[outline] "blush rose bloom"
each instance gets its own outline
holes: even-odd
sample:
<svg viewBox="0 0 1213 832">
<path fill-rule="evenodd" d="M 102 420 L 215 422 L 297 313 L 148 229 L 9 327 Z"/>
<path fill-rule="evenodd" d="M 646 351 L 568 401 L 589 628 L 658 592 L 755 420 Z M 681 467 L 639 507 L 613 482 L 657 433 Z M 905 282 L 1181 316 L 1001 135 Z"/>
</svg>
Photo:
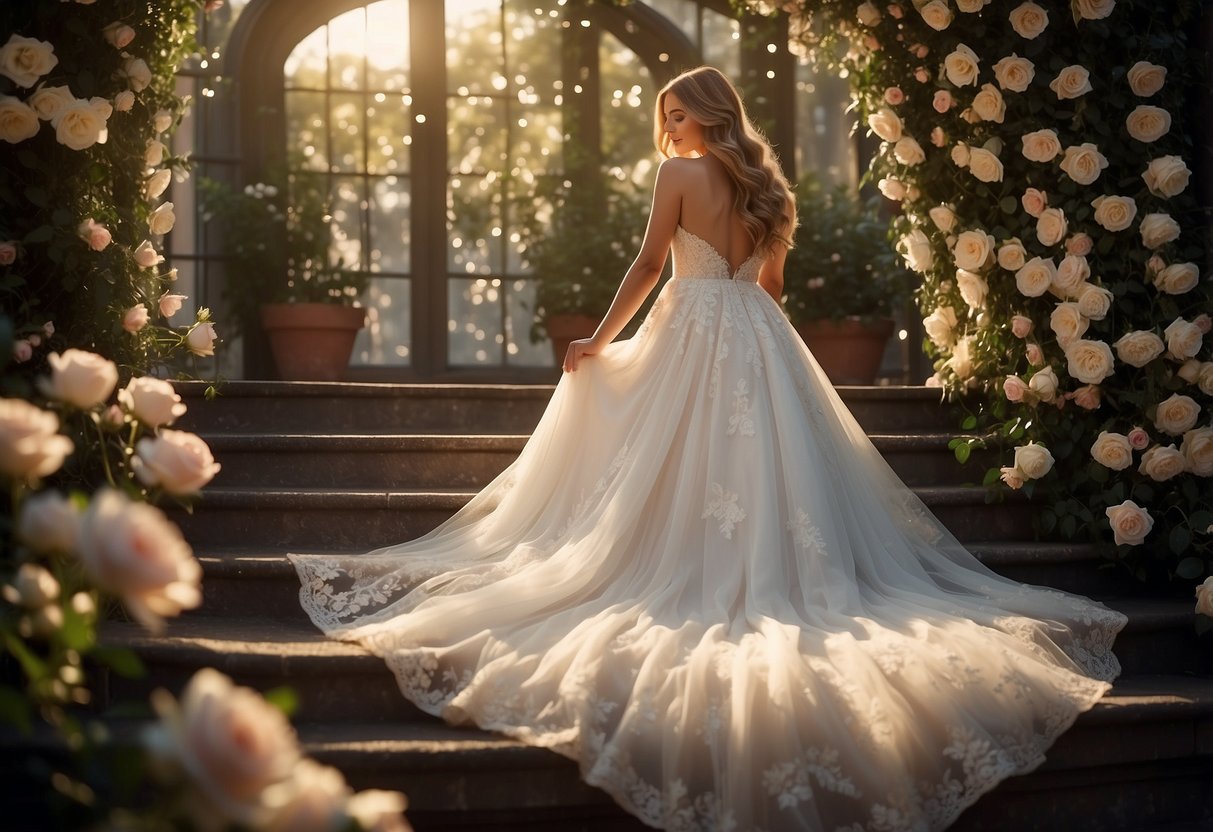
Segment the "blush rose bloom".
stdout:
<svg viewBox="0 0 1213 832">
<path fill-rule="evenodd" d="M 1014 453 L 1014 467 L 1023 473 L 1024 477 L 1028 479 L 1039 479 L 1048 473 L 1053 467 L 1054 459 L 1048 449 L 1044 446 L 1030 441 L 1027 445 L 1016 447 Z"/>
<path fill-rule="evenodd" d="M 52 371 L 50 378 L 38 379 L 39 390 L 49 398 L 72 405 L 81 409 L 89 409 L 105 402 L 113 391 L 118 379 L 117 367 L 115 363 L 94 353 L 73 348 L 61 353 L 52 353 L 47 357 Z"/>
<path fill-rule="evenodd" d="M 1185 320 L 1181 317 L 1178 317 L 1165 328 L 1163 336 L 1168 348 L 1167 353 L 1168 357 L 1181 362 L 1193 357 L 1199 352 L 1202 345 L 1204 332 L 1196 324 Z"/>
<path fill-rule="evenodd" d="M 1024 266 L 1026 259 L 1026 253 L 1019 238 L 1011 238 L 1003 243 L 998 249 L 997 258 L 999 266 L 1009 271 L 1016 271 Z"/>
<path fill-rule="evenodd" d="M 1165 350 L 1165 346 L 1161 338 L 1153 332 L 1139 330 L 1125 334 L 1114 343 L 1119 359 L 1129 365 L 1138 368 L 1142 367 L 1162 354 Z"/>
<path fill-rule="evenodd" d="M 167 109 L 161 108 L 153 116 L 153 129 L 158 134 L 165 132 L 173 123 L 173 113 Z"/>
<path fill-rule="evenodd" d="M 133 257 L 137 265 L 142 268 L 151 268 L 158 265 L 164 261 L 164 257 L 157 252 L 150 241 L 145 240 L 137 247 L 133 253 Z"/>
<path fill-rule="evenodd" d="M 59 420 L 56 414 L 41 409 L 21 399 L 0 399 L 0 471 L 16 479 L 29 482 L 38 480 L 57 471 L 74 448 L 72 440 L 58 434 Z"/>
<path fill-rule="evenodd" d="M 17 536 L 33 550 L 42 553 L 69 553 L 74 550 L 80 517 L 71 500 L 56 491 L 48 490 L 30 496 L 22 506 L 16 530 Z"/>
<path fill-rule="evenodd" d="M 1126 500 L 1119 505 L 1106 508 L 1105 513 L 1109 521 L 1114 537 L 1114 542 L 1118 545 L 1140 545 L 1153 527 L 1155 521 L 1146 510 L 1131 500 Z"/>
<path fill-rule="evenodd" d="M 1189 396 L 1178 394 L 1174 394 L 1158 404 L 1154 421 L 1154 425 L 1158 430 L 1171 436 L 1179 436 L 1192 429 L 1195 425 L 1201 409 L 1199 404 Z"/>
<path fill-rule="evenodd" d="M 134 29 L 128 25 L 118 21 L 105 26 L 102 30 L 102 34 L 110 45 L 117 49 L 122 49 L 129 45 L 135 38 L 136 34 Z"/>
<path fill-rule="evenodd" d="M 1012 333 L 1014 336 L 1022 339 L 1027 337 L 1032 331 L 1034 327 L 1034 323 L 1031 318 L 1018 314 L 1012 317 Z"/>
<path fill-rule="evenodd" d="M 136 456 L 132 458 L 132 466 L 137 477 L 144 485 L 161 487 L 168 493 L 178 496 L 194 495 L 211 481 L 222 467 L 215 462 L 207 444 L 195 434 L 183 431 L 164 429 L 154 438 L 141 438 L 136 447 Z"/>
<path fill-rule="evenodd" d="M 13 240 L 0 241 L 0 265 L 10 265 L 16 261 L 18 253 L 18 246 L 17 241 Z"/>
<path fill-rule="evenodd" d="M 900 117 L 891 109 L 887 107 L 882 107 L 876 112 L 870 115 L 868 119 L 869 128 L 878 136 L 885 141 L 895 143 L 902 138 L 904 126 Z"/>
<path fill-rule="evenodd" d="M 1196 602 L 1195 613 L 1213 617 L 1213 576 L 1205 579 L 1195 590 Z M 1210 531 L 1206 528 L 1206 532 Z"/>
<path fill-rule="evenodd" d="M 1030 390 L 1028 385 L 1021 377 L 1014 375 L 1006 376 L 1003 386 L 1004 394 L 1008 401 L 1015 402 L 1022 402 Z"/>
<path fill-rule="evenodd" d="M 973 336 L 966 336 L 956 342 L 951 357 L 945 362 L 945 366 L 949 367 L 959 379 L 967 381 L 974 371 L 975 366 L 973 350 Z"/>
<path fill-rule="evenodd" d="M 99 143 L 105 143 L 108 135 L 107 120 L 112 115 L 113 109 L 109 101 L 100 97 L 94 97 L 89 100 L 78 99 L 63 107 L 51 121 L 56 133 L 56 140 L 70 149 L 80 151 Z"/>
<path fill-rule="evenodd" d="M 1004 121 L 1006 108 L 1004 99 L 997 87 L 988 83 L 983 85 L 973 100 L 972 109 L 982 120 L 1000 123 Z"/>
<path fill-rule="evenodd" d="M 1068 100 L 1080 97 L 1093 89 L 1091 84 L 1089 70 L 1080 65 L 1071 65 L 1063 68 L 1049 85 L 1059 100 Z"/>
<path fill-rule="evenodd" d="M 145 304 L 140 303 L 125 311 L 122 321 L 122 328 L 129 333 L 135 333 L 143 329 L 149 321 L 150 316 Z"/>
<path fill-rule="evenodd" d="M 1093 246 L 1093 241 L 1091 237 L 1085 233 L 1079 232 L 1067 238 L 1065 245 L 1066 253 L 1084 257 L 1092 252 Z"/>
<path fill-rule="evenodd" d="M 158 300 L 159 313 L 166 318 L 170 318 L 181 310 L 184 300 L 188 299 L 188 295 L 176 294 L 166 291 Z"/>
<path fill-rule="evenodd" d="M 1199 270 L 1195 263 L 1179 263 L 1166 266 L 1155 275 L 1153 283 L 1159 290 L 1172 295 L 1184 294 L 1195 288 L 1199 281 Z"/>
<path fill-rule="evenodd" d="M 1078 339 L 1065 347 L 1064 351 L 1068 362 L 1067 367 L 1070 376 L 1085 384 L 1099 384 L 1114 372 L 1114 359 L 1109 345 L 1103 341 L 1084 339 Z"/>
<path fill-rule="evenodd" d="M 955 105 L 955 100 L 950 91 L 946 90 L 937 90 L 933 96 L 932 105 L 934 110 L 941 114 L 948 112 Z"/>
<path fill-rule="evenodd" d="M 1106 157 L 1100 152 L 1095 144 L 1087 142 L 1080 145 L 1066 147 L 1060 167 L 1072 180 L 1081 185 L 1089 185 L 1095 182 L 1109 163 Z"/>
<path fill-rule="evenodd" d="M 1167 72 L 1167 68 L 1145 61 L 1137 61 L 1128 71 L 1126 75 L 1131 91 L 1139 97 L 1150 97 L 1157 93 L 1164 85 Z"/>
<path fill-rule="evenodd" d="M 980 60 L 974 51 L 962 42 L 950 53 L 944 58 L 944 71 L 947 78 L 953 85 L 960 87 L 972 84 L 976 85 Z"/>
<path fill-rule="evenodd" d="M 1033 2 L 1024 2 L 1009 13 L 1010 22 L 1015 32 L 1025 39 L 1032 40 L 1039 36 L 1048 27 L 1048 13 L 1045 9 Z"/>
<path fill-rule="evenodd" d="M 1126 118 L 1126 128 L 1131 137 L 1136 140 L 1147 143 L 1151 143 L 1161 138 L 1169 132 L 1172 121 L 1170 113 L 1166 110 L 1155 106 L 1139 105 L 1132 110 Z"/>
<path fill-rule="evenodd" d="M 14 33 L 0 49 L 0 74 L 8 78 L 21 88 L 28 88 L 34 85 L 39 78 L 47 74 L 59 63 L 51 43 L 19 35 Z"/>
<path fill-rule="evenodd" d="M 1101 389 L 1095 385 L 1086 385 L 1075 390 L 1072 396 L 1075 403 L 1080 407 L 1087 410 L 1095 410 L 1099 408 L 1101 404 Z"/>
<path fill-rule="evenodd" d="M 1142 176 L 1143 180 L 1151 193 L 1156 196 L 1167 198 L 1173 197 L 1184 191 L 1189 183 L 1191 172 L 1182 158 L 1173 155 L 1161 157 L 1151 160 Z"/>
<path fill-rule="evenodd" d="M 1028 297 L 1039 297 L 1049 290 L 1056 275 L 1056 267 L 1051 259 L 1034 257 L 1015 273 L 1016 285 L 1019 292 Z"/>
<path fill-rule="evenodd" d="M 1020 200 L 1025 212 L 1030 216 L 1038 219 L 1048 205 L 1048 197 L 1047 193 L 1035 188 L 1028 187 L 1025 191 Z"/>
<path fill-rule="evenodd" d="M 1148 433 L 1144 429 L 1139 426 L 1135 426 L 1130 431 L 1127 436 L 1130 446 L 1135 450 L 1142 450 L 1148 447 L 1150 441 Z"/>
<path fill-rule="evenodd" d="M 1213 475 L 1213 427 L 1198 428 L 1184 432 L 1180 452 L 1184 455 L 1186 462 L 1186 470 L 1198 476 L 1208 477 Z"/>
<path fill-rule="evenodd" d="M 106 226 L 96 222 L 92 217 L 88 217 L 78 226 L 77 233 L 88 245 L 91 250 L 99 252 L 107 248 L 112 241 L 112 235 Z"/>
<path fill-rule="evenodd" d="M 1180 234 L 1180 228 L 1178 224 L 1168 213 L 1152 213 L 1144 216 L 1140 225 L 1140 229 L 1143 245 L 1151 249 L 1156 249 L 1178 238 Z"/>
<path fill-rule="evenodd" d="M 1022 135 L 1022 155 L 1030 161 L 1045 163 L 1053 160 L 1062 150 L 1056 130 L 1045 128 Z"/>
<path fill-rule="evenodd" d="M 154 429 L 171 423 L 186 412 L 187 406 L 183 403 L 180 395 L 176 393 L 171 383 L 165 380 L 149 376 L 133 377 L 124 388 L 118 392 L 118 401 L 128 413 L 148 427 Z"/>
<path fill-rule="evenodd" d="M 1101 431 L 1090 449 L 1091 457 L 1098 463 L 1112 470 L 1126 470 L 1133 462 L 1132 446 L 1127 436 L 1118 433 L 1106 431 Z"/>
<path fill-rule="evenodd" d="M 1041 366 L 1044 362 L 1043 352 L 1039 345 L 1035 343 L 1028 343 L 1026 346 L 1026 358 L 1031 366 Z"/>
<path fill-rule="evenodd" d="M 1000 480 L 1013 490 L 1019 490 L 1023 486 L 1025 479 L 1023 473 L 1013 466 L 1000 468 Z"/>
<path fill-rule="evenodd" d="M 1138 469 L 1138 472 L 1157 482 L 1165 481 L 1183 473 L 1186 467 L 1186 461 L 1183 454 L 1173 445 L 1164 446 L 1158 445 L 1143 453 Z"/>
<path fill-rule="evenodd" d="M 1068 223 L 1064 213 L 1060 208 L 1047 208 L 1037 217 L 1036 232 L 1038 241 L 1044 246 L 1054 246 L 1065 238 L 1068 228 Z"/>
<path fill-rule="evenodd" d="M 1137 206 L 1135 201 L 1132 197 L 1111 195 L 1098 197 L 1092 201 L 1095 221 L 1106 230 L 1113 232 L 1123 231 L 1131 225 L 1137 214 Z"/>
<path fill-rule="evenodd" d="M 872 2 L 863 2 L 857 9 L 857 18 L 860 23 L 869 27 L 875 26 L 880 21 L 882 16 L 878 8 Z"/>
<path fill-rule="evenodd" d="M 988 183 L 1002 181 L 1004 173 L 1003 165 L 997 155 L 984 148 L 971 148 L 969 152 L 968 167 L 971 174 L 980 181 Z"/>
<path fill-rule="evenodd" d="M 0 95 L 0 140 L 15 144 L 31 138 L 37 134 L 41 125 L 36 111 L 26 103 L 12 96 Z"/>
<path fill-rule="evenodd" d="M 993 65 L 996 81 L 1005 90 L 1015 92 L 1025 92 L 1035 76 L 1035 66 L 1031 60 L 1013 54 L 1003 58 Z"/>
<path fill-rule="evenodd" d="M 214 345 L 217 335 L 212 322 L 199 322 L 191 329 L 186 337 L 186 348 L 195 355 L 202 357 L 214 355 Z"/>
<path fill-rule="evenodd" d="M 13 360 L 18 363 L 23 363 L 30 360 L 33 355 L 33 344 L 27 339 L 19 339 L 13 342 L 12 353 Z"/>
</svg>

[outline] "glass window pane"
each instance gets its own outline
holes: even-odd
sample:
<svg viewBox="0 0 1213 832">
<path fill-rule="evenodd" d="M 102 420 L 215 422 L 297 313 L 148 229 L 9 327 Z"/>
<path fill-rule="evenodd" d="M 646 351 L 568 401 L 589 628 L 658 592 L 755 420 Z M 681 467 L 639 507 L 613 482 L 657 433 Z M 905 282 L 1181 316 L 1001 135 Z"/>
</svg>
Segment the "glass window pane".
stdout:
<svg viewBox="0 0 1213 832">
<path fill-rule="evenodd" d="M 470 96 L 466 98 L 449 98 L 448 103 L 448 165 L 451 172 L 469 173 L 490 170 L 500 171 L 505 169 L 506 150 L 505 107 L 504 101 L 483 96 Z"/>
<path fill-rule="evenodd" d="M 699 5 L 693 0 L 643 0 L 647 5 L 651 6 L 671 21 L 695 44 L 699 44 L 698 19 Z"/>
<path fill-rule="evenodd" d="M 703 42 L 701 48 L 705 63 L 714 66 L 731 78 L 739 78 L 741 71 L 740 21 L 704 8 L 702 21 L 703 33 Z"/>
<path fill-rule="evenodd" d="M 316 92 L 288 91 L 285 96 L 287 149 L 293 164 L 307 170 L 326 171 L 330 168 L 327 154 L 328 139 L 325 121 L 325 94 Z"/>
<path fill-rule="evenodd" d="M 534 281 L 521 279 L 513 279 L 508 282 L 507 293 L 506 344 L 506 363 L 515 366 L 535 366 L 546 367 L 555 365 L 550 341 L 546 338 L 532 344 L 530 333 L 534 321 L 535 295 Z"/>
<path fill-rule="evenodd" d="M 375 278 L 370 279 L 368 287 L 360 300 L 367 311 L 367 324 L 359 333 L 355 341 L 352 365 L 379 365 L 406 366 L 411 364 L 411 280 L 403 278 Z"/>
<path fill-rule="evenodd" d="M 504 334 L 502 330 L 502 295 L 500 279 L 483 279 L 469 280 L 454 278 L 448 280 L 448 336 L 449 364 L 456 366 L 479 365 L 497 365 L 501 363 L 504 344 Z"/>
<path fill-rule="evenodd" d="M 407 82 L 409 43 L 409 14 L 407 0 L 383 0 L 368 6 L 366 10 L 367 18 L 367 88 L 372 90 L 399 91 L 406 89 Z"/>
<path fill-rule="evenodd" d="M 553 18 L 549 13 L 555 5 L 550 3 L 539 4 L 526 0 L 506 0 L 504 5 L 508 69 L 507 78 L 512 92 L 518 95 L 518 99 L 522 104 L 534 97 L 546 104 L 554 103 L 554 98 L 560 91 L 562 61 L 560 16 Z"/>
<path fill-rule="evenodd" d="M 356 8 L 333 19 L 328 23 L 330 56 L 329 77 L 330 84 L 333 88 L 352 90 L 366 89 L 364 71 L 364 61 L 366 54 L 366 14 L 364 8 Z"/>
<path fill-rule="evenodd" d="M 321 89 L 326 88 L 327 44 L 327 26 L 322 26 L 301 41 L 296 46 L 284 64 L 284 82 L 288 89 L 294 87 L 298 88 Z"/>
<path fill-rule="evenodd" d="M 649 162 L 653 155 L 652 135 L 653 105 L 656 95 L 656 87 L 649 72 L 637 55 L 612 35 L 603 32 L 599 56 L 602 147 L 604 164 L 617 176 L 624 178 L 634 177 L 640 161 Z"/>
<path fill-rule="evenodd" d="M 410 181 L 406 178 L 393 176 L 372 180 L 373 196 L 370 212 L 370 271 L 410 272 Z"/>
<path fill-rule="evenodd" d="M 333 93 L 330 98 L 331 114 L 328 126 L 331 137 L 332 158 L 331 163 L 333 171 L 365 171 L 364 142 L 365 120 L 366 114 L 361 94 Z"/>
<path fill-rule="evenodd" d="M 481 274 L 500 273 L 502 244 L 501 193 L 496 177 L 465 176 L 451 179 L 449 184 L 447 214 L 449 239 L 448 258 L 448 271 L 458 274 Z"/>
<path fill-rule="evenodd" d="M 363 181 L 358 178 L 334 177 L 331 192 L 332 240 L 330 246 L 330 256 L 333 263 L 341 262 L 342 267 L 348 269 L 365 269 L 366 265 L 362 256 Z"/>
<path fill-rule="evenodd" d="M 409 172 L 409 151 L 411 143 L 411 109 L 406 101 L 411 101 L 410 97 L 377 92 L 372 97 L 366 111 L 368 138 L 367 170 L 371 173 L 393 174 Z"/>
<path fill-rule="evenodd" d="M 498 93 L 505 91 L 508 81 L 502 73 L 502 41 L 500 0 L 449 0 L 446 4 L 446 55 L 448 91 L 460 95 Z"/>
<path fill-rule="evenodd" d="M 520 170 L 528 169 L 535 173 L 557 173 L 563 170 L 563 119 L 559 108 L 533 106 L 525 108 L 514 108 L 522 113 L 511 128 L 513 173 L 517 175 Z"/>
</svg>

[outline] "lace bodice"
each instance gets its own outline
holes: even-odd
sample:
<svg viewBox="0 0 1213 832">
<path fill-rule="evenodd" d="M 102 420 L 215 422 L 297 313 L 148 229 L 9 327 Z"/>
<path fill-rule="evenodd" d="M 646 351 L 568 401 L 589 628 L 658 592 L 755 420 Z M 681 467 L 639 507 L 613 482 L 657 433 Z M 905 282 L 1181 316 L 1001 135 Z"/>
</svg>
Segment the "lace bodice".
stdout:
<svg viewBox="0 0 1213 832">
<path fill-rule="evenodd" d="M 756 252 L 742 263 L 735 274 L 731 274 L 728 262 L 711 244 L 679 225 L 676 230 L 672 243 L 674 259 L 674 278 L 731 279 L 740 282 L 757 283 L 762 261 Z"/>
</svg>

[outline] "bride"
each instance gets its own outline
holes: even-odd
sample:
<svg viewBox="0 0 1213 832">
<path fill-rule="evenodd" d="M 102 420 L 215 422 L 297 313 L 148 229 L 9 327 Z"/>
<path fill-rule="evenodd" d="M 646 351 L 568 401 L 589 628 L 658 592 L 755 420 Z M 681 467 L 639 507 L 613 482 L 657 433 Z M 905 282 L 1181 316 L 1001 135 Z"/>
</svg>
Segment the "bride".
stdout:
<svg viewBox="0 0 1213 832">
<path fill-rule="evenodd" d="M 981 565 L 892 472 L 846 408 L 781 311 L 782 268 L 796 222 L 789 189 L 766 142 L 748 121 L 736 90 L 721 73 L 706 66 L 675 77 L 656 98 L 656 142 L 662 155 L 645 242 L 594 337 L 571 344 L 553 398 L 519 457 L 452 518 L 421 539 L 349 557 L 291 555 L 302 580 L 302 606 L 329 637 L 361 643 L 387 661 L 405 695 L 427 713 L 497 731 L 578 760 L 582 776 L 650 826 L 674 830 L 939 830 L 999 781 L 1039 766 L 1049 745 L 1110 688 L 1121 667 L 1110 648 L 1126 617 L 1080 596 L 1009 581 Z M 675 269 L 634 338 L 611 343 L 654 287 L 669 250 Z"/>
</svg>

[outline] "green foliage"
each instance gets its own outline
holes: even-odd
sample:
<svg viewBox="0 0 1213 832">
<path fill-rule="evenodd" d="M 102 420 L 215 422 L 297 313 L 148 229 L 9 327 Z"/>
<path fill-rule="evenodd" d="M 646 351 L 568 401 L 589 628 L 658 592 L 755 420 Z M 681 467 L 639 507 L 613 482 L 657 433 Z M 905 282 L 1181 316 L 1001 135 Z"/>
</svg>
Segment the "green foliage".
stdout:
<svg viewBox="0 0 1213 832">
<path fill-rule="evenodd" d="M 912 276 L 900 261 L 889 241 L 889 220 L 882 212 L 879 197 L 863 202 L 846 186 L 828 187 L 810 173 L 799 182 L 795 194 L 800 225 L 785 265 L 785 307 L 794 325 L 825 317 L 836 320 L 855 317 L 866 319 L 887 318 L 909 298 L 912 290 Z"/>
</svg>

